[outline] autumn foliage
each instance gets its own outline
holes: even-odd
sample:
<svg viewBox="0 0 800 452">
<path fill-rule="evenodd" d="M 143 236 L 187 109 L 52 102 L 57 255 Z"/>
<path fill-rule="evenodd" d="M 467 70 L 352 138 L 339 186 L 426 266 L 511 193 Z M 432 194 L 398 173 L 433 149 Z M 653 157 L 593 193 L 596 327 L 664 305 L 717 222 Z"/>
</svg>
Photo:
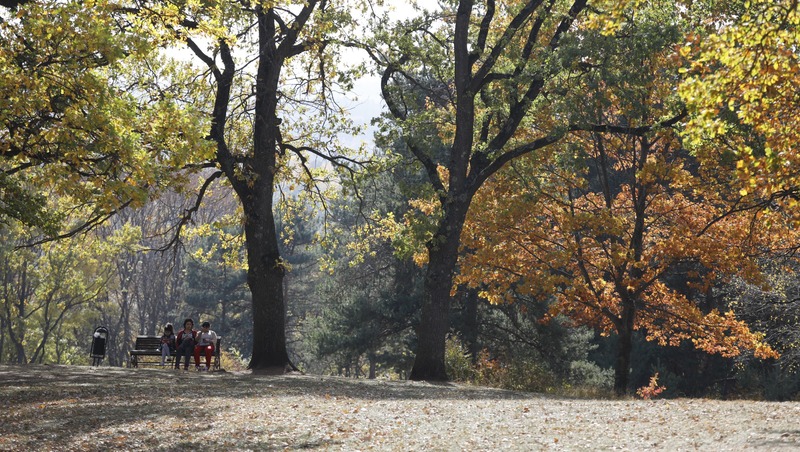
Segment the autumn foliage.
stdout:
<svg viewBox="0 0 800 452">
<path fill-rule="evenodd" d="M 659 374 L 655 373 L 650 379 L 649 384 L 640 388 L 636 392 L 637 396 L 645 400 L 649 400 L 656 397 L 662 393 L 667 388 L 658 384 L 658 380 Z"/>
<path fill-rule="evenodd" d="M 196 110 L 187 106 L 182 99 L 196 95 L 175 80 L 183 71 L 183 65 L 157 57 L 157 49 L 148 35 L 120 30 L 124 18 L 117 5 L 99 1 L 49 4 L 32 3 L 0 20 L 0 182 L 0 213 L 44 229 L 52 235 L 74 226 L 57 222 L 68 214 L 87 217 L 85 228 L 95 225 L 123 207 L 139 207 L 166 190 L 183 188 L 190 181 L 188 167 L 210 153 L 201 131 L 205 123 Z M 55 200 L 52 195 L 59 195 L 60 215 L 53 214 Z M 43 200 L 15 206 L 20 199 Z"/>
<path fill-rule="evenodd" d="M 691 340 L 699 349 L 733 357 L 745 349 L 754 349 L 760 357 L 773 356 L 772 350 L 730 312 L 704 311 L 684 293 L 668 285 L 666 277 L 677 269 L 693 268 L 685 273 L 693 292 L 707 294 L 719 278 L 734 274 L 753 279 L 758 277 L 758 269 L 748 253 L 752 248 L 746 243 L 756 234 L 749 214 L 723 216 L 725 208 L 715 191 L 703 192 L 705 184 L 686 170 L 677 150 L 665 145 L 651 147 L 639 168 L 631 168 L 631 156 L 642 148 L 629 140 L 603 144 L 603 154 L 594 146 L 588 158 L 613 162 L 614 170 L 635 173 L 633 179 L 606 196 L 589 189 L 585 174 L 552 168 L 535 181 L 517 180 L 509 173 L 501 183 L 492 184 L 478 196 L 482 209 L 474 209 L 464 236 L 465 247 L 474 251 L 463 260 L 460 281 L 485 288 L 481 294 L 493 303 L 513 302 L 515 296 L 555 297 L 550 315 L 567 315 L 577 324 L 595 326 L 608 335 L 620 329 L 621 315 L 626 303 L 635 307 L 634 329 L 646 331 L 647 338 L 663 345 L 677 345 L 683 340 Z M 538 184 L 536 191 L 526 189 L 525 184 Z"/>
<path fill-rule="evenodd" d="M 700 160 L 690 154 L 674 127 L 647 127 L 666 117 L 680 118 L 681 113 L 671 105 L 680 60 L 669 45 L 664 45 L 641 60 L 643 72 L 612 76 L 601 74 L 587 82 L 579 102 L 585 104 L 575 123 L 622 124 L 626 127 L 587 128 L 576 132 L 553 153 L 530 158 L 495 176 L 478 194 L 463 234 L 464 257 L 458 282 L 481 289 L 481 295 L 492 303 L 512 303 L 518 296 L 553 300 L 546 319 L 563 314 L 576 324 L 594 327 L 603 334 L 620 335 L 615 387 L 618 392 L 625 391 L 633 331 L 641 331 L 648 340 L 666 346 L 676 346 L 687 340 L 702 351 L 732 357 L 750 349 L 759 359 L 778 356 L 758 332 L 753 331 L 724 306 L 714 289 L 732 275 L 757 283 L 761 282 L 756 255 L 793 235 L 782 212 L 746 202 L 734 178 L 734 159 Z M 619 52 L 626 59 L 631 52 Z"/>
<path fill-rule="evenodd" d="M 708 36 L 690 35 L 680 51 L 690 63 L 685 70 L 685 79 L 680 88 L 681 96 L 694 114 L 687 128 L 688 143 L 702 158 L 712 160 L 724 158 L 737 160 L 737 171 L 742 184 L 741 194 L 753 202 L 766 199 L 785 208 L 784 212 L 797 218 L 797 210 L 800 156 L 796 145 L 800 140 L 800 105 L 797 88 L 800 77 L 800 59 L 797 50 L 800 43 L 798 2 L 793 0 L 757 0 L 746 2 L 744 11 L 721 24 L 709 24 L 720 28 Z"/>
</svg>

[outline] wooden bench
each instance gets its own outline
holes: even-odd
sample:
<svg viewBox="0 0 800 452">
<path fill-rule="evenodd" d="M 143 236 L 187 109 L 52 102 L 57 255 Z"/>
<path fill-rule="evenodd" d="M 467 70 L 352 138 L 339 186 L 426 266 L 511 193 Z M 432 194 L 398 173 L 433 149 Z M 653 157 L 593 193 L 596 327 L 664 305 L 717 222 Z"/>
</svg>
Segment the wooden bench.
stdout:
<svg viewBox="0 0 800 452">
<path fill-rule="evenodd" d="M 161 361 L 161 336 L 137 336 L 134 349 L 130 351 L 130 358 L 127 366 L 136 368 L 140 366 L 153 365 L 160 365 Z M 214 351 L 212 358 L 212 369 L 216 370 L 220 370 L 220 344 L 222 338 L 218 336 Z M 177 352 L 173 351 L 169 354 L 173 359 L 171 366 L 174 366 L 174 359 Z M 205 363 L 205 354 L 201 358 L 201 362 Z"/>
</svg>

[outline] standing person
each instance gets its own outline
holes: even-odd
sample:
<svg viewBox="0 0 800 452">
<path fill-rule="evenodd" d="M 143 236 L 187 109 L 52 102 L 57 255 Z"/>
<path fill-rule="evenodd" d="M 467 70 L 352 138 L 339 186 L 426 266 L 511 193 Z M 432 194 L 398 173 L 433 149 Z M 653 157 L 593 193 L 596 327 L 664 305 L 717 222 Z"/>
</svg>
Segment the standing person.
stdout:
<svg viewBox="0 0 800 452">
<path fill-rule="evenodd" d="M 194 349 L 197 332 L 193 328 L 193 320 L 189 318 L 184 320 L 184 329 L 179 332 L 176 340 L 178 345 L 176 353 L 175 370 L 180 368 L 181 357 L 185 357 L 185 363 L 184 370 L 188 370 L 192 353 Z"/>
<path fill-rule="evenodd" d="M 171 323 L 167 323 L 164 328 L 164 331 L 161 337 L 161 350 L 162 356 L 160 365 L 163 367 L 165 365 L 165 361 L 171 354 L 176 348 L 176 336 L 174 333 L 173 326 Z"/>
<path fill-rule="evenodd" d="M 196 368 L 198 370 L 208 370 L 210 367 L 211 357 L 214 352 L 215 346 L 217 342 L 217 336 L 215 332 L 210 329 L 210 323 L 206 321 L 207 322 L 203 322 L 201 331 L 197 335 L 197 344 L 194 349 L 194 356 Z M 205 351 L 206 361 L 205 368 L 200 369 L 200 353 Z"/>
</svg>

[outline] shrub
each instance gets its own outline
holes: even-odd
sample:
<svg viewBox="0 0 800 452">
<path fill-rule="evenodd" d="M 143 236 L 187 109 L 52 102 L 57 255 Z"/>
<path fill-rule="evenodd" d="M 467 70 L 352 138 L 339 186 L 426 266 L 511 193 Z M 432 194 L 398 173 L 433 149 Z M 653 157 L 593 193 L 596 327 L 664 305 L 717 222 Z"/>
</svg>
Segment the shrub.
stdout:
<svg viewBox="0 0 800 452">
<path fill-rule="evenodd" d="M 583 386 L 594 387 L 603 390 L 612 390 L 614 375 L 613 369 L 605 369 L 600 367 L 596 363 L 584 360 L 579 361 L 574 361 L 570 363 L 570 369 L 569 384 L 577 386 Z"/>
<path fill-rule="evenodd" d="M 507 359 L 502 356 L 493 356 L 488 349 L 483 349 L 477 356 L 474 364 L 465 346 L 457 336 L 449 336 L 446 341 L 445 358 L 446 369 L 451 380 L 504 389 L 565 395 L 581 397 L 609 397 L 613 379 L 613 370 L 603 369 L 589 361 L 575 361 L 571 363 L 571 370 L 569 378 L 561 377 L 549 367 L 546 361 L 541 361 L 534 358 L 517 356 L 513 359 Z"/>
<path fill-rule="evenodd" d="M 650 379 L 649 384 L 640 388 L 636 392 L 637 396 L 645 400 L 649 400 L 656 397 L 663 392 L 666 388 L 658 384 L 658 378 L 659 374 L 655 373 Z"/>
<path fill-rule="evenodd" d="M 236 348 L 231 348 L 227 350 L 223 349 L 220 350 L 220 368 L 229 371 L 243 371 L 247 369 L 248 361 L 242 358 L 241 354 Z"/>
<path fill-rule="evenodd" d="M 445 360 L 446 370 L 448 375 L 451 380 L 461 382 L 474 382 L 476 373 L 471 357 L 462 341 L 457 336 L 451 335 L 446 339 Z"/>
</svg>

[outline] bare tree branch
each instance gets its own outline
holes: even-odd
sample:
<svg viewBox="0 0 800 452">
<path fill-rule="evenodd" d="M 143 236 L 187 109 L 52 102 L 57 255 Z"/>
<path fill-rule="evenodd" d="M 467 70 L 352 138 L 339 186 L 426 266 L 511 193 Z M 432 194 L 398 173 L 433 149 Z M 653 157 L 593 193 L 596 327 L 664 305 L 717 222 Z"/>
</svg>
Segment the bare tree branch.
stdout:
<svg viewBox="0 0 800 452">
<path fill-rule="evenodd" d="M 162 247 L 155 249 L 158 251 L 165 251 L 172 248 L 180 242 L 180 237 L 183 227 L 191 221 L 194 214 L 199 210 L 206 192 L 215 179 L 221 177 L 224 173 L 221 171 L 216 171 L 209 176 L 204 182 L 199 191 L 195 200 L 195 204 L 187 210 L 186 208 L 178 222 L 170 231 L 174 231 L 172 238 L 167 244 Z"/>
</svg>

